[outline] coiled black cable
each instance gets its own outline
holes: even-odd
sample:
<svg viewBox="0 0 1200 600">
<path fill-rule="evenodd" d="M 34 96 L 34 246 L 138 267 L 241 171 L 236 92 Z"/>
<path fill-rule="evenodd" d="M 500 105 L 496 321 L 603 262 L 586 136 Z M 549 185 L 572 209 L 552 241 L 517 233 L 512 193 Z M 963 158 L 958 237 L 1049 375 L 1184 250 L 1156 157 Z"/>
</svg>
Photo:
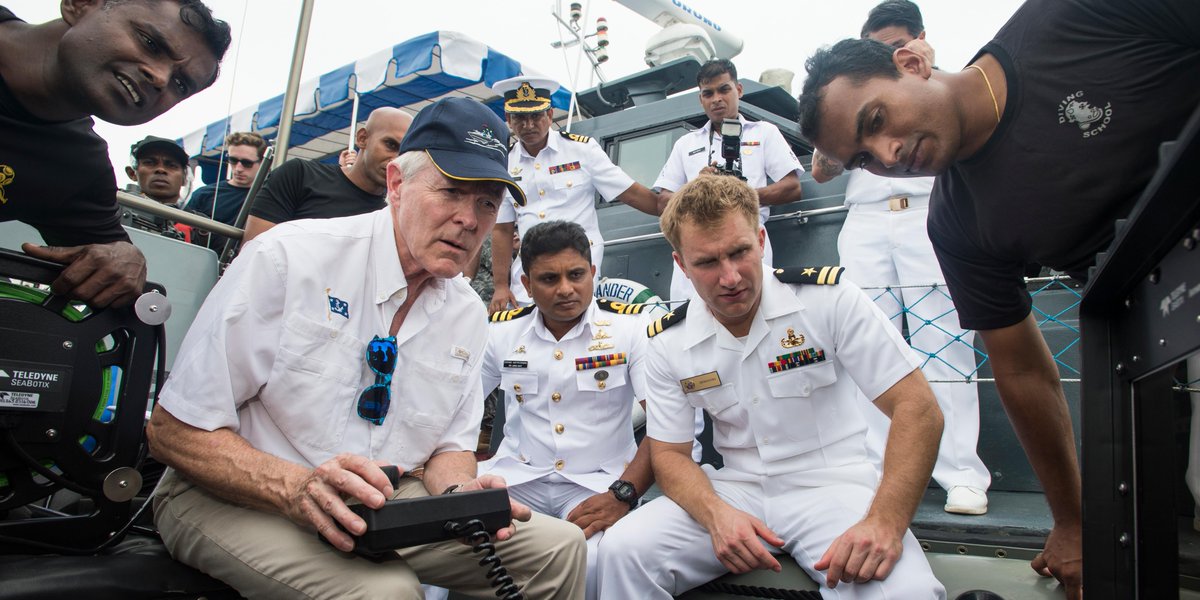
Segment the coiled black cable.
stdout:
<svg viewBox="0 0 1200 600">
<path fill-rule="evenodd" d="M 481 520 L 477 519 L 472 519 L 463 524 L 452 521 L 445 523 L 444 528 L 457 538 L 465 538 L 473 544 L 472 550 L 477 553 L 483 553 L 484 557 L 479 560 L 480 566 L 490 567 L 485 575 L 496 590 L 496 596 L 504 600 L 524 600 L 524 596 L 507 571 L 501 564 L 501 558 L 495 553 L 495 547 Z"/>
</svg>

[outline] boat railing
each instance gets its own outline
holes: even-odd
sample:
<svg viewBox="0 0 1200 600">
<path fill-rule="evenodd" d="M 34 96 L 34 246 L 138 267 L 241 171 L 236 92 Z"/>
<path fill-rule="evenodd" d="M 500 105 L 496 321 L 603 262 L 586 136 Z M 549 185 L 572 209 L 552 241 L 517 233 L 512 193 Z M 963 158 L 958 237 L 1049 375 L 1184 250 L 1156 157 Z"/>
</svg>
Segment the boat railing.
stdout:
<svg viewBox="0 0 1200 600">
<path fill-rule="evenodd" d="M 186 211 L 170 206 L 165 205 L 151 199 L 135 195 L 122 191 L 117 191 L 117 201 L 120 205 L 167 219 L 179 223 L 205 230 L 232 239 L 242 239 L 244 231 L 239 228 L 230 226 L 203 216 L 199 214 Z"/>
</svg>

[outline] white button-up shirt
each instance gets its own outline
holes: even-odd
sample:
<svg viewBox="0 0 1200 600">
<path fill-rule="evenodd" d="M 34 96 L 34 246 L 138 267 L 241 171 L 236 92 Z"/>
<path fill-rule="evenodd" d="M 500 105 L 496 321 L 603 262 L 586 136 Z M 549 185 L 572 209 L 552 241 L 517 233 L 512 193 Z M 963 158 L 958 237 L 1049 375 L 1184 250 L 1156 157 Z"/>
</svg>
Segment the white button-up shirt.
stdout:
<svg viewBox="0 0 1200 600">
<path fill-rule="evenodd" d="M 487 311 L 464 278 L 433 279 L 420 294 L 397 333 L 398 357 L 391 385 L 391 406 L 382 425 L 376 426 L 356 414 L 359 394 L 377 379 L 365 360 L 365 348 L 374 336 L 386 337 L 394 315 L 410 293 L 397 253 L 391 214 L 387 208 L 373 213 L 339 219 L 301 220 L 278 225 L 246 245 L 206 300 L 184 340 L 173 370 L 161 395 L 160 405 L 185 423 L 204 430 L 227 428 L 247 439 L 255 448 L 300 464 L 317 466 L 343 451 L 388 461 L 408 470 L 425 463 L 434 454 L 447 451 L 475 451 L 483 411 L 479 377 L 487 330 L 482 326 Z"/>
<path fill-rule="evenodd" d="M 746 339 L 735 339 L 698 300 L 691 303 L 685 319 L 651 338 L 647 369 L 649 391 L 647 436 L 669 443 L 691 442 L 695 407 L 704 408 L 714 421 L 714 445 L 724 458 L 724 467 L 713 477 L 753 481 L 759 477 L 788 475 L 807 486 L 849 481 L 875 485 L 875 473 L 867 458 L 865 446 L 866 425 L 861 410 L 879 410 L 858 400 L 857 388 L 873 400 L 922 364 L 880 310 L 856 286 L 843 280 L 839 285 L 783 285 L 765 266 L 762 299 Z M 790 354 L 795 364 L 783 370 L 771 366 Z M 823 354 L 823 360 L 796 360 L 795 353 Z"/>
<path fill-rule="evenodd" d="M 621 475 L 636 451 L 630 415 L 635 402 L 645 399 L 646 317 L 618 314 L 600 309 L 594 300 L 579 322 L 558 341 L 546 328 L 539 310 L 515 319 L 490 324 L 490 333 L 483 365 L 483 389 L 489 391 L 498 385 L 506 392 L 504 439 L 495 458 L 482 465 L 479 471 L 502 475 L 509 485 L 521 484 L 556 472 L 580 485 L 601 493 Z M 587 360 L 622 353 L 624 364 L 610 365 Z"/>
<path fill-rule="evenodd" d="M 845 205 L 862 204 L 885 201 L 892 197 L 903 196 L 912 199 L 928 200 L 934 185 L 935 177 L 894 178 L 879 176 L 861 169 L 851 170 L 845 193 Z"/>
<path fill-rule="evenodd" d="M 750 187 L 758 189 L 780 180 L 792 173 L 802 174 L 804 169 L 777 127 L 769 122 L 757 121 L 752 123 L 739 114 L 738 118 L 743 127 L 741 137 L 741 171 Z M 677 140 L 667 161 L 655 182 L 655 187 L 676 192 L 685 184 L 698 176 L 701 170 L 714 162 L 724 167 L 725 162 L 721 155 L 721 133 L 712 129 L 712 122 L 708 121 L 701 129 L 689 133 Z M 694 297 L 694 288 L 676 263 L 672 261 L 673 270 L 669 300 L 682 301 Z M 773 250 L 768 236 L 765 241 L 764 262 L 773 264 Z M 765 224 L 770 215 L 770 207 L 760 206 L 760 224 Z"/>
<path fill-rule="evenodd" d="M 739 114 L 738 118 L 743 127 L 741 137 L 741 171 L 751 188 L 759 189 L 779 180 L 794 172 L 799 176 L 804 170 L 788 143 L 774 124 L 762 121 L 748 121 Z M 714 131 L 710 120 L 700 129 L 689 133 L 677 140 L 668 159 L 655 182 L 656 187 L 676 192 L 685 184 L 698 176 L 701 170 L 713 163 L 724 166 L 725 162 L 721 155 L 721 135 L 719 131 Z M 760 222 L 765 223 L 770 214 L 770 207 L 760 207 Z"/>
<path fill-rule="evenodd" d="M 596 258 L 598 250 L 602 252 L 604 240 L 600 232 L 593 198 L 597 192 L 608 201 L 612 201 L 634 184 L 634 180 L 613 163 L 595 140 L 580 142 L 564 138 L 560 132 L 550 130 L 546 147 L 535 156 L 530 156 L 519 141 L 509 153 L 510 173 L 525 193 L 527 205 L 519 208 L 509 195 L 496 218 L 498 223 L 517 222 L 517 227 L 522 234 L 539 223 L 551 220 L 562 220 L 577 223 L 585 230 L 592 244 L 593 262 L 599 271 L 601 261 Z"/>
</svg>

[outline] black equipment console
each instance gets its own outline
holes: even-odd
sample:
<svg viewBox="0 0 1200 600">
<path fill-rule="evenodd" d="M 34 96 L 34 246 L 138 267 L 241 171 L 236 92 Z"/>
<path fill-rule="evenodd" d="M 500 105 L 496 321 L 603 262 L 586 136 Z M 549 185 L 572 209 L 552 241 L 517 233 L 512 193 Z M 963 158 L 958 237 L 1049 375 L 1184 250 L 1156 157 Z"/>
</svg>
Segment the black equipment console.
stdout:
<svg viewBox="0 0 1200 600">
<path fill-rule="evenodd" d="M 348 507 L 366 522 L 368 528 L 362 536 L 349 535 L 355 539 L 355 552 L 366 557 L 377 557 L 387 551 L 462 537 L 451 530 L 447 525 L 464 524 L 472 520 L 478 520 L 489 535 L 507 526 L 511 520 L 511 509 L 506 488 L 500 488 L 414 498 L 388 500 L 380 509 L 373 509 L 361 504 L 353 504 Z M 397 466 L 389 465 L 380 467 L 389 480 L 393 489 L 399 488 L 400 472 Z"/>
<path fill-rule="evenodd" d="M 372 509 L 361 504 L 349 505 L 350 509 L 365 520 L 368 529 L 360 536 L 350 535 L 355 541 L 354 553 L 373 559 L 383 558 L 391 550 L 453 539 L 464 539 L 473 544 L 472 550 L 483 555 L 478 564 L 488 569 L 486 577 L 495 589 L 497 597 L 507 600 L 523 600 L 523 594 L 505 570 L 491 540 L 491 535 L 511 523 L 511 507 L 506 489 L 498 488 L 405 499 L 388 500 L 380 509 Z M 394 489 L 399 486 L 400 474 L 398 467 L 389 465 L 381 467 Z"/>
<path fill-rule="evenodd" d="M 446 523 L 464 523 L 473 519 L 481 520 L 485 531 L 492 534 L 508 525 L 512 517 L 507 490 L 500 488 L 407 499 L 388 500 L 381 509 L 371 509 L 361 504 L 351 505 L 350 509 L 366 521 L 367 529 L 364 534 L 355 538 L 355 553 L 374 557 L 386 551 L 462 537 L 446 528 Z"/>
</svg>

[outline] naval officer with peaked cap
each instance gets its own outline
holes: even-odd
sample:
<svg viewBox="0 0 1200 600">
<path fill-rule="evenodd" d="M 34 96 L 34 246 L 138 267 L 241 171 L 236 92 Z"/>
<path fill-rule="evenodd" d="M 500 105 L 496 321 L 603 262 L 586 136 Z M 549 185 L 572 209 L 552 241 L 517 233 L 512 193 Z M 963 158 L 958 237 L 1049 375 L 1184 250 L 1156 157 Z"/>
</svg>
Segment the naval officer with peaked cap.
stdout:
<svg viewBox="0 0 1200 600">
<path fill-rule="evenodd" d="M 510 198 L 501 209 L 492 235 L 494 292 L 490 307 L 492 312 L 531 302 L 516 277 L 510 277 L 514 225 L 523 233 L 539 223 L 554 220 L 563 220 L 580 224 L 587 233 L 592 249 L 592 264 L 596 266 L 596 280 L 600 275 L 604 250 L 595 207 L 595 196 L 597 192 L 608 202 L 618 200 L 650 215 L 659 215 L 657 194 L 635 181 L 613 163 L 597 142 L 587 137 L 560 131 L 551 131 L 552 117 L 551 94 L 560 87 L 555 81 L 540 77 L 519 76 L 494 83 L 493 90 L 503 95 L 507 124 L 516 140 L 509 153 L 510 175 L 524 191 L 529 202 L 522 207 Z"/>
</svg>

